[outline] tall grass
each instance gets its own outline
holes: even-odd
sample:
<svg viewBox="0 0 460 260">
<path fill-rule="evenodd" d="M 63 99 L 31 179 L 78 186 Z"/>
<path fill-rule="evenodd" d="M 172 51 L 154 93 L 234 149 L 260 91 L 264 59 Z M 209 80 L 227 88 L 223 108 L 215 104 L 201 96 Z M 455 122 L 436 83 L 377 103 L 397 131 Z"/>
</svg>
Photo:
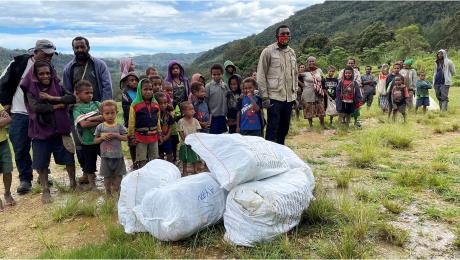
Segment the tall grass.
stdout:
<svg viewBox="0 0 460 260">
<path fill-rule="evenodd" d="M 82 199 L 75 195 L 71 195 L 61 204 L 59 204 L 53 208 L 51 212 L 51 216 L 53 220 L 59 222 L 66 219 L 70 219 L 74 218 L 78 216 L 85 216 L 92 217 L 96 215 L 96 204 L 92 201 L 87 198 Z"/>
</svg>

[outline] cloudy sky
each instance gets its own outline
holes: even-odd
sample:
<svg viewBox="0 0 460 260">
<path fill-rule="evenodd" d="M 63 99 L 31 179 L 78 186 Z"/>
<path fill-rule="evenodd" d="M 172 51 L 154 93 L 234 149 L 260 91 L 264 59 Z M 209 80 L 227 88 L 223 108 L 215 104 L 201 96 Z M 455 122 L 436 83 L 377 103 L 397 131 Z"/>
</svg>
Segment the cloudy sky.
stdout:
<svg viewBox="0 0 460 260">
<path fill-rule="evenodd" d="M 307 1 L 303 0 L 261 1 L 105 1 L 98 0 L 63 1 L 0 1 L 0 47 L 27 49 L 33 47 L 36 40 L 44 38 L 49 39 L 55 43 L 59 52 L 72 53 L 71 46 L 71 40 L 78 35 L 86 36 L 90 42 L 92 53 L 98 56 L 106 56 L 117 57 L 126 55 L 149 54 L 161 52 L 184 53 L 205 51 L 224 43 L 260 32 L 267 27 L 288 17 L 295 12 L 312 4 L 323 2 L 322 0 Z"/>
</svg>

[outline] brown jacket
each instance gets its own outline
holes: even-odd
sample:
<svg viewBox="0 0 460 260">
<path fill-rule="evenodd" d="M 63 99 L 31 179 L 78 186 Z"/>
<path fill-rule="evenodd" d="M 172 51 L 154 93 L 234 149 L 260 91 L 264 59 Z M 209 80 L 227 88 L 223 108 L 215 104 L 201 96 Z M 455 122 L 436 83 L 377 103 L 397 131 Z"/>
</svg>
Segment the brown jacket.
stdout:
<svg viewBox="0 0 460 260">
<path fill-rule="evenodd" d="M 297 83 L 298 79 L 297 74 L 297 69 L 296 56 L 294 50 L 289 47 L 282 49 L 278 47 L 277 42 L 266 47 L 261 53 L 257 70 L 257 81 L 261 98 L 269 98 L 274 100 L 291 102 L 296 100 L 297 92 Z"/>
</svg>

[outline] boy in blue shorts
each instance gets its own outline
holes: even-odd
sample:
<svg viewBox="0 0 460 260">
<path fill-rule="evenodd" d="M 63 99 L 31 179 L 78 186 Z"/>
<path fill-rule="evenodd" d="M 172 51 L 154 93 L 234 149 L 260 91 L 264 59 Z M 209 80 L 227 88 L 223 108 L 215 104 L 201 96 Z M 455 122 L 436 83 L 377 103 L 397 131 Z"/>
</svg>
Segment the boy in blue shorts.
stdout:
<svg viewBox="0 0 460 260">
<path fill-rule="evenodd" d="M 425 114 L 427 110 L 427 107 L 430 106 L 429 93 L 429 89 L 433 88 L 432 87 L 432 83 L 426 80 L 425 79 L 426 76 L 424 71 L 423 73 L 423 71 L 419 73 L 419 80 L 417 80 L 415 84 L 416 88 L 416 113 L 420 106 L 423 106 L 423 113 Z"/>
</svg>

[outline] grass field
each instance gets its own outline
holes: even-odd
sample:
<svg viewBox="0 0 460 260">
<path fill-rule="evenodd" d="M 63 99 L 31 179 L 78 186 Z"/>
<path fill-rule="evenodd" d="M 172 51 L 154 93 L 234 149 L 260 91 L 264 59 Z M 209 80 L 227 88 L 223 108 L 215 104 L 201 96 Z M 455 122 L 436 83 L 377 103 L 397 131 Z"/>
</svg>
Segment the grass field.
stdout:
<svg viewBox="0 0 460 260">
<path fill-rule="evenodd" d="M 410 113 L 406 125 L 399 116 L 397 123 L 389 123 L 386 115 L 381 114 L 375 102 L 370 112 L 362 109 L 363 129 L 353 129 L 348 133 L 331 130 L 321 131 L 316 120 L 314 131 L 306 131 L 307 123 L 303 120 L 293 122 L 287 144 L 313 168 L 316 179 L 315 199 L 305 212 L 299 227 L 269 243 L 260 244 L 253 248 L 236 247 L 223 241 L 224 228 L 222 223 L 202 231 L 184 241 L 171 243 L 160 242 L 147 234 L 127 235 L 117 223 L 116 203 L 91 193 L 69 193 L 61 184 L 54 188 L 55 203 L 44 206 L 39 203 L 39 189 L 33 194 L 18 198 L 18 207 L 5 209 L 0 215 L 0 257 L 82 258 L 405 258 L 460 257 L 460 88 L 451 88 L 449 113 L 430 112 L 426 115 Z M 55 167 L 61 173 L 63 168 Z"/>
</svg>

